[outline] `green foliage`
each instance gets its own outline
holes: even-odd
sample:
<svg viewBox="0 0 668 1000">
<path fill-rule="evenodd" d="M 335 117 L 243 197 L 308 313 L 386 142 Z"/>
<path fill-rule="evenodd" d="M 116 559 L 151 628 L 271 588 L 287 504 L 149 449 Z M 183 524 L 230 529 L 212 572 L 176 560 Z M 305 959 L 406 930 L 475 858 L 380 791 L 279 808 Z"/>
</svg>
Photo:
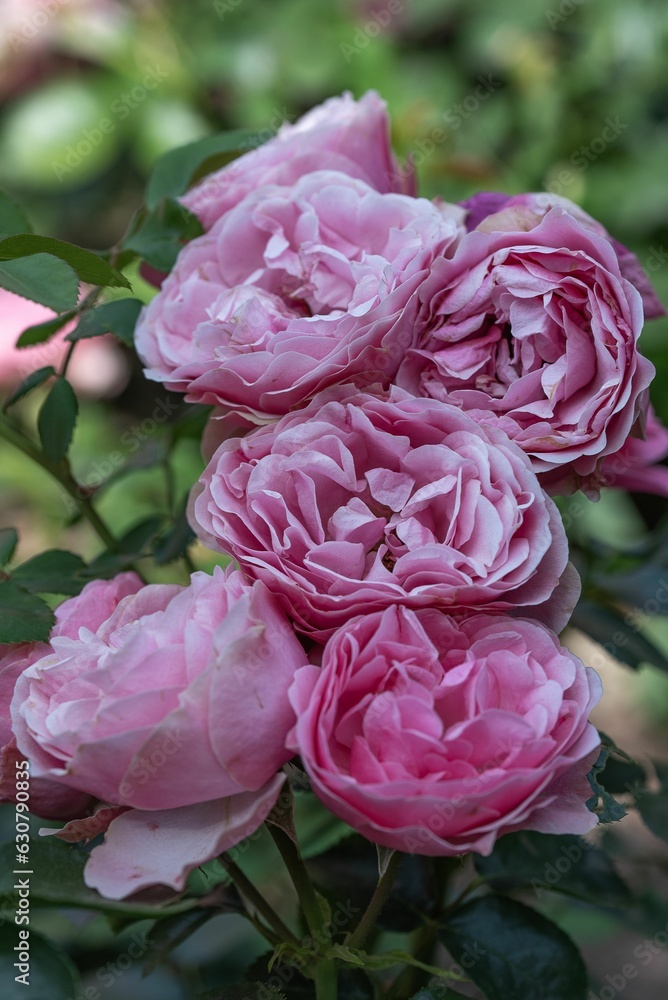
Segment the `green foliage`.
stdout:
<svg viewBox="0 0 668 1000">
<path fill-rule="evenodd" d="M 17 402 L 33 390 L 43 384 L 47 379 L 56 374 L 55 369 L 51 366 L 46 366 L 33 372 L 25 378 L 8 398 L 3 405 L 3 410 L 6 410 Z"/>
<path fill-rule="evenodd" d="M 149 210 L 155 210 L 163 198 L 174 199 L 185 193 L 196 174 L 209 172 L 213 168 L 212 159 L 224 155 L 234 154 L 259 144 L 252 130 L 240 129 L 211 136 L 167 152 L 156 163 L 147 186 L 146 201 Z"/>
<path fill-rule="evenodd" d="M 0 567 L 4 566 L 9 562 L 13 555 L 18 542 L 18 532 L 13 528 L 0 528 Z"/>
<path fill-rule="evenodd" d="M 136 254 L 159 271 L 168 271 L 173 267 L 178 253 L 185 243 L 201 234 L 203 230 L 199 220 L 182 205 L 171 199 L 163 199 L 152 212 L 141 212 L 133 229 L 123 242 L 123 248 Z"/>
<path fill-rule="evenodd" d="M 45 454 L 54 461 L 64 458 L 69 449 L 74 432 L 78 413 L 78 401 L 73 389 L 65 378 L 57 377 L 38 413 L 38 428 L 40 440 Z"/>
<path fill-rule="evenodd" d="M 78 994 L 78 977 L 76 969 L 67 956 L 34 930 L 29 929 L 29 974 L 27 980 L 17 982 L 16 977 L 22 974 L 23 970 L 15 968 L 17 957 L 16 947 L 19 942 L 18 933 L 19 929 L 13 923 L 0 928 L 0 977 L 3 983 L 3 1000 L 69 1000 Z"/>
<path fill-rule="evenodd" d="M 46 641 L 55 620 L 53 613 L 45 602 L 8 579 L 0 579 L 0 643 Z"/>
<path fill-rule="evenodd" d="M 477 872 L 482 875 L 491 887 L 501 892 L 524 887 L 531 887 L 539 899 L 548 891 L 559 892 L 594 904 L 621 908 L 629 905 L 631 898 L 629 890 L 616 871 L 612 861 L 603 851 L 581 838 L 571 835 L 552 835 L 523 831 L 501 837 L 490 856 L 484 857 L 476 855 L 474 859 Z"/>
<path fill-rule="evenodd" d="M 585 1000 L 587 985 L 586 971 L 578 950 L 566 934 L 544 916 L 516 901 L 496 896 L 490 896 L 467 903 L 456 911 L 439 930 L 440 939 L 467 974 L 485 993 L 489 1000 L 545 1000 L 548 983 L 550 1000 Z"/>
<path fill-rule="evenodd" d="M 76 310 L 72 309 L 53 318 L 26 328 L 21 334 L 17 342 L 16 346 L 20 348 L 24 348 L 47 341 L 73 318 Z"/>
<path fill-rule="evenodd" d="M 7 236 L 31 232 L 31 227 L 27 217 L 23 210 L 4 190 L 0 189 L 0 236 Z"/>
<path fill-rule="evenodd" d="M 67 335 L 66 340 L 72 342 L 99 336 L 109 333 L 114 334 L 122 343 L 131 348 L 134 344 L 134 329 L 143 304 L 138 300 L 131 298 L 124 298 L 99 305 L 85 312 L 75 330 Z"/>
<path fill-rule="evenodd" d="M 130 288 L 129 280 L 99 255 L 67 242 L 49 237 L 27 234 L 8 237 L 0 242 L 0 260 L 5 261 L 37 255 L 47 255 L 58 258 L 69 265 L 81 281 L 100 286 Z"/>
<path fill-rule="evenodd" d="M 76 305 L 79 285 L 76 273 L 68 264 L 48 253 L 35 253 L 34 255 L 9 259 L 0 258 L 0 287 L 59 312 L 70 309 Z M 4 240 L 0 245 L 0 251 L 3 245 Z"/>
</svg>

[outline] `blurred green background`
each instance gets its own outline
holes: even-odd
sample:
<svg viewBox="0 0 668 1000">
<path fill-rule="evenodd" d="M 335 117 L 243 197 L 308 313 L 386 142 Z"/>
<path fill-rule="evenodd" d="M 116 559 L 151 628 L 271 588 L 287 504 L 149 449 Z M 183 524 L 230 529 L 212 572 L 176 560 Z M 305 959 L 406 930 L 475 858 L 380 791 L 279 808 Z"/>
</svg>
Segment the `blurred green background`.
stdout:
<svg viewBox="0 0 668 1000">
<path fill-rule="evenodd" d="M 328 97 L 350 89 L 356 97 L 372 87 L 388 101 L 396 151 L 417 163 L 420 194 L 456 201 L 482 189 L 512 192 L 550 190 L 577 201 L 638 255 L 664 302 L 668 304 L 668 4 L 663 0 L 378 0 L 37 0 L 0 0 L 0 184 L 25 206 L 36 230 L 95 249 L 108 247 L 120 238 L 140 203 L 151 164 L 165 151 L 221 129 L 254 128 L 265 136 Z M 52 544 L 66 544 L 89 556 L 99 547 L 84 525 L 66 526 L 70 513 L 60 488 L 5 445 L 0 448 L 0 482 L 4 503 L 2 524 L 18 523 L 22 530 L 21 558 Z M 164 466 L 160 432 L 150 432 L 144 446 L 123 455 L 123 477 L 100 497 L 99 508 L 118 533 L 140 517 L 166 506 L 165 472 L 179 500 L 202 468 L 196 435 L 181 439 L 170 468 Z M 126 995 L 180 1000 L 217 980 L 211 977 L 252 956 L 254 948 L 233 918 L 220 918 L 194 938 L 190 950 L 142 982 L 136 965 L 102 992 L 108 1000 Z M 638 684 L 626 668 L 612 667 L 605 724 L 619 744 L 667 758 L 668 687 L 665 674 L 646 667 Z M 74 449 L 74 463 L 81 480 L 97 475 L 124 432 L 139 440 L 138 428 L 154 408 L 158 388 L 147 393 L 136 366 L 128 387 L 110 404 L 84 399 Z M 664 501 L 639 506 L 614 489 L 596 506 L 589 506 L 577 525 L 577 540 L 590 551 L 606 545 L 637 546 L 668 564 Z M 92 977 L 109 947 L 109 931 L 101 916 L 88 923 L 73 912 L 62 925 L 47 911 L 42 923 L 49 936 L 62 940 Z M 599 975 L 609 966 L 611 945 L 624 933 L 616 919 L 596 916 L 585 906 L 558 904 L 551 913 L 596 955 L 604 943 Z M 659 370 L 651 393 L 657 410 L 668 423 L 668 319 L 650 322 L 640 345 Z M 665 874 L 668 866 L 655 841 L 631 839 L 622 849 Z M 647 970 L 644 1000 L 664 997 L 665 965 Z M 647 623 L 652 637 L 668 652 L 666 618 Z M 35 421 L 39 392 L 22 409 L 25 423 Z M 195 562 L 208 569 L 213 557 L 198 547 Z M 151 578 L 175 578 L 169 567 Z M 150 293 L 138 282 L 137 294 Z"/>
</svg>

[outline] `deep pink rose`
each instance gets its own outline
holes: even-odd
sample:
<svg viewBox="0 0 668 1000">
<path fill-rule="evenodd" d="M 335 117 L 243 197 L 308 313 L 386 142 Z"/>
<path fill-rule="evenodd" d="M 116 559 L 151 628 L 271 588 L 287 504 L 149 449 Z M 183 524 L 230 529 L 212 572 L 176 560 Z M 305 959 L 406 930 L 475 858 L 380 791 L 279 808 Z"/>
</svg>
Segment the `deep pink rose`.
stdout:
<svg viewBox="0 0 668 1000">
<path fill-rule="evenodd" d="M 246 436 L 225 441 L 214 455 L 191 498 L 191 523 L 207 546 L 230 552 L 245 571 L 279 595 L 301 629 L 323 639 L 354 615 L 395 604 L 523 611 L 563 628 L 578 597 L 579 584 L 569 568 L 567 542 L 559 514 L 538 483 L 526 456 L 498 428 L 482 427 L 456 407 L 431 399 L 413 398 L 395 387 L 385 399 L 339 387 L 316 398 L 308 407 Z"/>
<path fill-rule="evenodd" d="M 618 258 L 608 240 L 586 228 L 563 208 L 553 208 L 531 229 L 532 214 L 521 206 L 507 208 L 482 222 L 485 231 L 471 231 L 462 240 L 452 260 L 439 259 L 420 291 L 422 306 L 413 349 L 409 351 L 397 375 L 398 384 L 416 394 L 447 400 L 471 413 L 477 421 L 496 423 L 527 452 L 544 486 L 552 493 L 564 492 L 599 469 L 603 457 L 620 451 L 646 406 L 646 390 L 654 374 L 653 365 L 638 353 L 637 342 L 644 321 L 640 292 L 621 275 Z M 518 212 L 527 229 L 519 229 Z"/>
<path fill-rule="evenodd" d="M 96 616 L 86 587 L 78 600 L 83 613 L 74 637 L 76 618 L 70 613 L 65 629 L 51 637 L 51 652 L 24 670 L 16 681 L 11 720 L 19 749 L 30 762 L 32 777 L 44 777 L 87 793 L 112 806 L 132 807 L 112 814 L 105 844 L 96 849 L 86 874 L 87 883 L 117 899 L 155 881 L 182 888 L 188 871 L 253 831 L 248 830 L 250 817 L 259 816 L 258 825 L 274 804 L 283 779 L 275 773 L 290 756 L 283 746 L 294 719 L 287 695 L 295 670 L 307 659 L 290 623 L 262 583 L 249 585 L 238 571 L 194 573 L 189 586 L 145 585 L 122 599 L 106 619 Z M 136 836 L 135 849 L 118 857 L 126 836 Z M 170 853 L 163 842 L 172 835 L 175 853 Z"/>
<path fill-rule="evenodd" d="M 220 170 L 208 176 L 181 199 L 187 208 L 199 217 L 206 230 L 210 229 L 214 223 L 260 186 L 269 184 L 290 185 L 305 175 L 320 170 L 333 170 L 363 181 L 380 193 L 414 194 L 414 175 L 400 170 L 391 150 L 386 105 L 375 92 L 369 91 L 357 103 L 349 93 L 329 100 L 310 111 L 294 124 L 285 123 L 269 142 L 248 152 Z"/>
<path fill-rule="evenodd" d="M 285 413 L 328 385 L 353 380 L 362 384 L 391 379 L 412 339 L 417 305 L 416 292 L 436 257 L 451 252 L 462 233 L 462 209 L 395 194 L 380 194 L 363 181 L 333 171 L 317 171 L 288 186 L 263 185 L 219 219 L 209 232 L 191 242 L 181 252 L 174 269 L 140 318 L 135 340 L 148 377 L 186 394 L 188 401 L 217 404 L 261 422 Z"/>
<path fill-rule="evenodd" d="M 600 696 L 599 677 L 559 644 L 556 636 L 538 622 L 501 616 L 476 615 L 459 622 L 434 609 L 415 612 L 399 606 L 355 619 L 336 633 L 326 645 L 321 668 L 309 665 L 298 672 L 289 694 L 298 720 L 287 742 L 300 755 L 316 793 L 330 810 L 372 841 L 397 850 L 428 855 L 456 855 L 470 851 L 488 855 L 499 835 L 521 829 L 560 834 L 587 832 L 598 822 L 585 804 L 591 793 L 585 777 L 597 754 L 600 740 L 587 715 Z"/>
</svg>

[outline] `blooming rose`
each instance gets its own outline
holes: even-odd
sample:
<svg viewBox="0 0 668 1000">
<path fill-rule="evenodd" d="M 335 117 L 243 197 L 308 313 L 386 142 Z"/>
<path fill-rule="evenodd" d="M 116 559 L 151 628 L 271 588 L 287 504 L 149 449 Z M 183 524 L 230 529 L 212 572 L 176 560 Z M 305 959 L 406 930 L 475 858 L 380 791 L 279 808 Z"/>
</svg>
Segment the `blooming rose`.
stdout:
<svg viewBox="0 0 668 1000">
<path fill-rule="evenodd" d="M 378 192 L 414 194 L 414 175 L 401 172 L 391 150 L 386 105 L 374 91 L 368 91 L 357 103 L 349 93 L 329 100 L 310 111 L 294 124 L 285 123 L 269 142 L 248 152 L 220 170 L 208 176 L 181 199 L 185 206 L 199 217 L 206 230 L 210 229 L 214 223 L 262 185 L 272 184 L 291 185 L 306 174 L 321 170 L 335 171 L 363 181 Z"/>
<path fill-rule="evenodd" d="M 0 648 L 0 801 L 14 801 L 16 789 L 16 765 L 25 759 L 18 749 L 12 728 L 10 706 L 17 680 L 27 668 L 54 651 L 50 644 L 41 642 L 6 644 Z M 111 615 L 122 598 L 139 590 L 143 585 L 141 579 L 134 573 L 122 573 L 112 581 L 96 580 L 87 585 L 79 596 L 65 601 L 55 611 L 56 622 L 51 633 L 51 638 L 59 636 L 77 638 L 82 622 L 89 629 L 94 630 Z M 68 819 L 81 815 L 91 801 L 90 795 L 46 778 L 37 778 L 31 771 L 30 792 L 30 807 L 32 812 L 45 818 Z"/>
<path fill-rule="evenodd" d="M 591 793 L 585 776 L 597 754 L 600 738 L 586 717 L 600 696 L 599 677 L 559 644 L 556 636 L 536 621 L 478 614 L 459 622 L 434 609 L 414 612 L 397 606 L 358 618 L 341 628 L 326 645 L 321 669 L 310 665 L 298 671 L 289 694 L 298 720 L 287 742 L 301 757 L 316 793 L 330 810 L 372 841 L 397 850 L 429 855 L 455 855 L 471 851 L 489 855 L 499 835 L 521 829 L 552 833 L 585 833 L 598 822 L 585 804 Z"/>
<path fill-rule="evenodd" d="M 0 313 L 2 320 L 0 331 L 0 387 L 13 388 L 34 370 L 48 366 L 59 367 L 70 345 L 64 338 L 74 325 L 66 326 L 46 342 L 26 348 L 16 348 L 16 341 L 26 328 L 53 319 L 56 315 L 52 310 L 0 288 Z M 78 391 L 94 397 L 116 396 L 127 382 L 128 370 L 123 357 L 113 337 L 109 336 L 79 342 L 71 360 L 68 377 Z"/>
<path fill-rule="evenodd" d="M 493 231 L 499 228 L 523 230 L 532 228 L 555 206 L 564 210 L 586 228 L 607 239 L 615 250 L 622 275 L 636 287 L 642 296 L 645 318 L 654 318 L 665 315 L 666 311 L 635 254 L 611 236 L 604 226 L 569 199 L 545 192 L 529 193 L 511 196 L 498 192 L 480 192 L 460 204 L 467 210 L 465 223 L 467 230 Z"/>
<path fill-rule="evenodd" d="M 246 572 L 280 596 L 301 629 L 323 640 L 353 615 L 399 603 L 414 607 L 435 606 L 463 609 L 526 610 L 560 628 L 564 626 L 578 596 L 578 584 L 568 570 L 568 550 L 563 525 L 553 502 L 544 494 L 524 453 L 497 428 L 482 428 L 458 408 L 436 400 L 414 398 L 395 388 L 384 399 L 339 387 L 320 395 L 307 407 L 245 437 L 226 440 L 213 457 L 191 497 L 191 524 L 208 546 L 230 552 Z"/>
<path fill-rule="evenodd" d="M 285 616 L 261 582 L 249 586 L 239 572 L 216 569 L 213 576 L 195 572 L 187 588 L 169 584 L 135 587 L 104 620 L 87 617 L 93 603 L 85 587 L 79 600 L 78 635 L 72 635 L 76 615 L 69 613 L 67 630 L 51 637 L 51 652 L 23 670 L 16 682 L 11 710 L 18 748 L 30 762 L 31 776 L 48 778 L 120 808 L 104 811 L 109 825 L 105 843 L 94 850 L 86 872 L 86 883 L 115 899 L 158 881 L 182 889 L 187 872 L 252 832 L 272 808 L 284 779 L 275 773 L 290 756 L 283 744 L 294 717 L 286 694 L 296 669 L 307 659 Z M 82 830 L 87 837 L 90 821 L 83 821 Z"/>
<path fill-rule="evenodd" d="M 381 194 L 364 181 L 336 171 L 311 172 L 288 186 L 264 184 L 219 218 L 210 231 L 186 245 L 159 293 L 140 316 L 135 341 L 148 377 L 186 394 L 188 401 L 218 404 L 259 422 L 284 414 L 326 386 L 354 379 L 365 384 L 392 378 L 412 340 L 419 288 L 435 258 L 451 252 L 462 233 L 463 209 L 396 194 Z"/>
<path fill-rule="evenodd" d="M 621 273 L 619 260 L 610 242 L 561 207 L 551 208 L 542 219 L 525 206 L 512 206 L 488 217 L 462 240 L 453 259 L 436 261 L 419 294 L 422 304 L 415 340 L 397 375 L 397 383 L 415 394 L 445 399 L 470 412 L 479 421 L 498 423 L 527 453 L 544 486 L 554 493 L 572 490 L 573 484 L 596 473 L 604 457 L 622 449 L 633 427 L 646 408 L 646 391 L 654 372 L 652 364 L 638 353 L 637 342 L 644 319 L 640 293 Z"/>
</svg>

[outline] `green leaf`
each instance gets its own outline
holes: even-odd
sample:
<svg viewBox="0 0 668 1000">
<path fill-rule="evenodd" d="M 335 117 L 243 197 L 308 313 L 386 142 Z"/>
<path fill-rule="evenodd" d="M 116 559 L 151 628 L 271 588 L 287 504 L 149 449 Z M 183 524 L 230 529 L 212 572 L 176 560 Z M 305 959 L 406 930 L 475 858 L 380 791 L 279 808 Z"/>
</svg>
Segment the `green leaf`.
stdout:
<svg viewBox="0 0 668 1000">
<path fill-rule="evenodd" d="M 46 1000 L 69 1000 L 78 995 L 78 973 L 66 954 L 58 950 L 44 938 L 30 927 L 26 928 L 29 935 L 29 971 L 27 985 L 15 979 L 25 971 L 14 966 L 20 956 L 15 949 L 19 943 L 19 932 L 23 929 L 11 922 L 0 929 L 0 978 L 3 983 L 3 1000 Z"/>
<path fill-rule="evenodd" d="M 200 167 L 208 160 L 215 156 L 238 152 L 242 149 L 260 145 L 256 138 L 256 134 L 249 130 L 234 130 L 204 138 L 165 153 L 156 163 L 147 187 L 146 202 L 150 210 L 154 210 L 162 198 L 176 198 L 184 193 Z"/>
<path fill-rule="evenodd" d="M 467 903 L 456 911 L 439 931 L 439 936 L 455 960 L 484 992 L 489 1000 L 552 1000 L 585 1000 L 587 991 L 587 976 L 584 964 L 577 948 L 565 933 L 539 913 L 514 900 L 496 896 L 490 896 Z"/>
<path fill-rule="evenodd" d="M 130 288 L 130 283 L 124 275 L 113 267 L 103 258 L 97 254 L 70 243 L 49 237 L 28 234 L 13 236 L 0 241 L 0 260 L 10 260 L 16 258 L 24 258 L 30 255 L 51 255 L 67 263 L 76 273 L 81 281 L 100 286 Z"/>
<path fill-rule="evenodd" d="M 641 632 L 632 624 L 628 623 L 614 608 L 600 605 L 588 600 L 581 600 L 574 611 L 570 624 L 579 629 L 598 643 L 615 658 L 635 669 L 645 662 L 668 672 L 668 658 Z"/>
<path fill-rule="evenodd" d="M 184 555 L 195 538 L 195 534 L 189 524 L 187 517 L 187 497 L 176 521 L 169 531 L 164 535 L 156 546 L 154 552 L 154 557 L 157 564 L 164 565 L 179 559 Z"/>
<path fill-rule="evenodd" d="M 65 595 L 77 595 L 87 581 L 79 575 L 87 567 L 80 556 L 68 551 L 52 549 L 42 552 L 13 570 L 11 578 L 32 593 L 43 593 Z"/>
<path fill-rule="evenodd" d="M 52 336 L 74 317 L 75 311 L 70 309 L 69 311 L 38 324 L 33 325 L 25 329 L 20 336 L 16 344 L 17 348 L 23 348 L 47 341 Z"/>
<path fill-rule="evenodd" d="M 646 826 L 659 838 L 668 841 L 668 791 L 662 790 L 656 793 L 645 793 L 638 798 L 636 806 Z"/>
<path fill-rule="evenodd" d="M 5 411 L 30 392 L 45 382 L 47 379 L 56 374 L 55 369 L 51 366 L 46 366 L 35 371 L 26 377 L 10 396 L 3 405 L 3 411 Z"/>
<path fill-rule="evenodd" d="M 599 756 L 587 777 L 593 793 L 586 804 L 591 811 L 597 814 L 601 823 L 607 823 L 619 821 L 626 815 L 626 807 L 612 796 L 599 780 L 599 775 L 605 768 L 610 755 L 610 749 L 606 746 L 602 746 Z"/>
<path fill-rule="evenodd" d="M 78 279 L 71 267 L 56 257 L 45 253 L 3 261 L 0 265 L 0 287 L 50 308 L 59 313 L 72 308 L 76 305 L 78 297 Z"/>
<path fill-rule="evenodd" d="M 509 834 L 499 839 L 491 855 L 484 857 L 474 855 L 475 870 L 494 888 L 501 891 L 531 886 L 539 899 L 548 891 L 555 891 L 604 906 L 623 907 L 629 904 L 631 898 L 628 888 L 617 873 L 611 860 L 604 852 L 583 839 L 573 835 L 555 835 L 524 831 L 519 833 Z"/>
<path fill-rule="evenodd" d="M 15 528 L 9 527 L 0 529 L 0 566 L 5 566 L 11 559 L 18 543 L 18 533 Z"/>
<path fill-rule="evenodd" d="M 457 992 L 437 980 L 435 980 L 412 997 L 411 1000 L 462 1000 L 463 994 Z"/>
<path fill-rule="evenodd" d="M 134 346 L 134 331 L 138 317 L 143 305 L 139 300 L 132 298 L 126 298 L 102 304 L 84 313 L 76 329 L 67 335 L 66 340 L 72 342 L 111 333 L 115 335 L 120 341 L 130 347 Z"/>
<path fill-rule="evenodd" d="M 58 461 L 66 455 L 70 445 L 76 424 L 78 409 L 78 403 L 75 393 L 67 380 L 59 377 L 54 383 L 40 409 L 38 417 L 38 428 L 40 440 L 45 454 L 54 461 Z"/>
<path fill-rule="evenodd" d="M 123 244 L 124 248 L 133 251 L 146 261 L 161 271 L 170 271 L 176 260 L 179 252 L 186 242 L 202 234 L 203 230 L 199 220 L 183 206 L 173 200 L 164 200 L 155 209 L 140 220 L 136 229 L 127 236 Z"/>
<path fill-rule="evenodd" d="M 0 189 L 0 233 L 6 236 L 24 233 L 30 233 L 32 228 L 28 219 L 23 210 L 4 190 Z"/>
<path fill-rule="evenodd" d="M 164 527 L 164 518 L 160 516 L 153 516 L 142 521 L 129 530 L 118 542 L 118 551 L 106 551 L 92 561 L 88 566 L 85 574 L 87 578 L 93 578 L 100 577 L 109 578 L 132 564 L 137 560 L 146 556 L 148 547 Z"/>
<path fill-rule="evenodd" d="M 47 641 L 55 619 L 53 613 L 45 602 L 22 588 L 10 580 L 0 580 L 0 643 Z"/>
<path fill-rule="evenodd" d="M 322 854 L 352 835 L 356 832 L 345 823 L 334 816 L 312 793 L 303 792 L 295 794 L 294 803 L 294 822 L 303 859 L 312 858 Z"/>
<path fill-rule="evenodd" d="M 211 918 L 217 915 L 217 911 L 196 908 L 157 922 L 150 930 L 146 939 L 149 949 L 145 959 L 142 972 L 143 976 L 149 975 L 162 963 L 173 950 L 194 933 Z"/>
</svg>

